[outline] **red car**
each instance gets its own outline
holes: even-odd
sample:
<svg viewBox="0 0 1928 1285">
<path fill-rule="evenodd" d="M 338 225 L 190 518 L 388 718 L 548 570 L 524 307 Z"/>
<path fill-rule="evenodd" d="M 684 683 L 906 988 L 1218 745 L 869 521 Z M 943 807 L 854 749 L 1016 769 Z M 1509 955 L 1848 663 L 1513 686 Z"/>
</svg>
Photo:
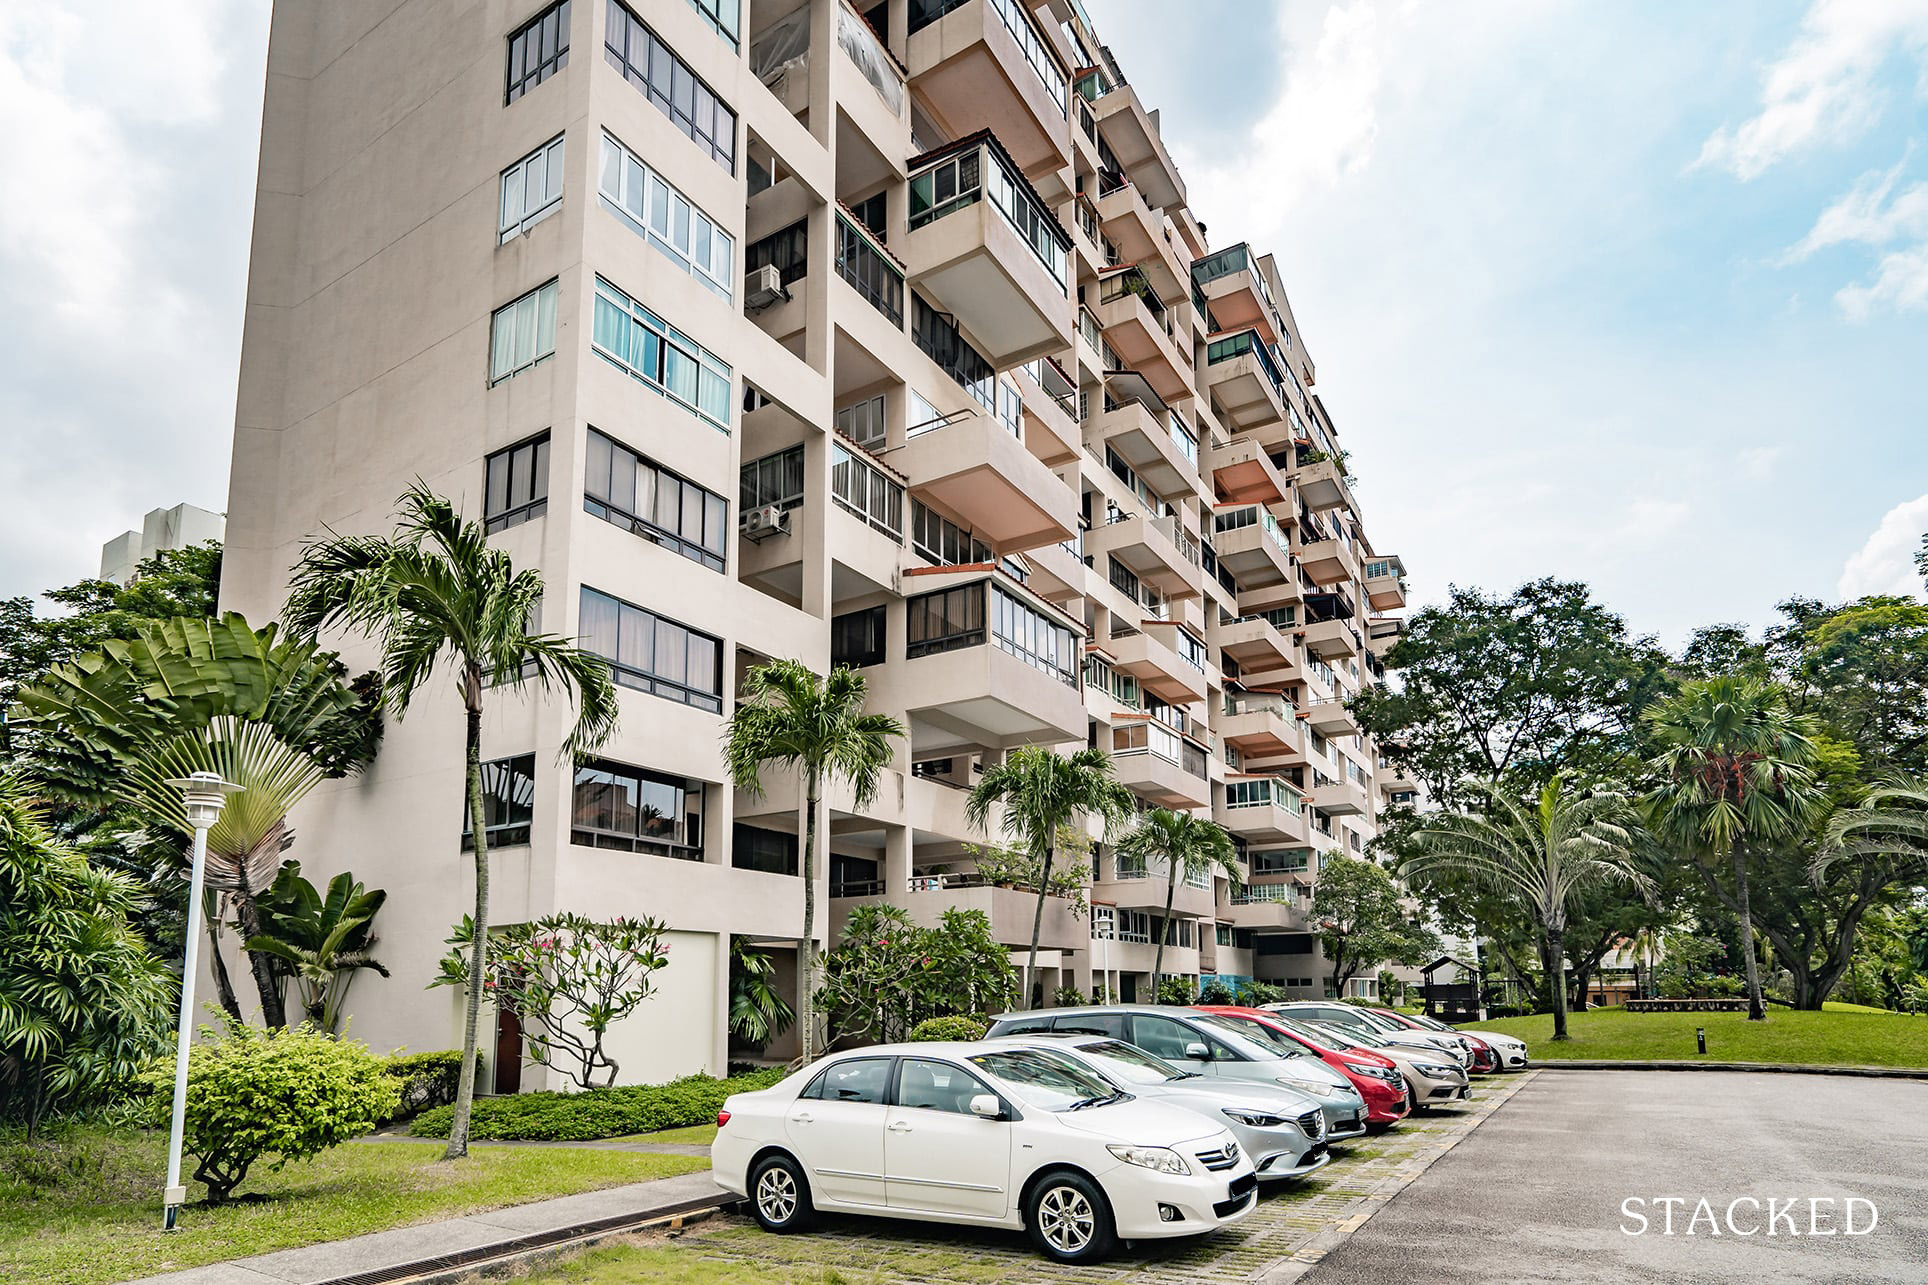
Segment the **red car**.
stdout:
<svg viewBox="0 0 1928 1285">
<path fill-rule="evenodd" d="M 1467 1069 L 1472 1073 L 1483 1074 L 1497 1072 L 1501 1067 L 1502 1061 L 1497 1051 L 1475 1033 L 1453 1029 L 1452 1034 L 1465 1041 L 1469 1046 L 1471 1060 Z M 1426 1031 L 1433 1029 L 1411 1020 L 1405 1015 L 1385 1008 L 1370 1008 L 1369 1011 L 1408 1029 Z"/>
<path fill-rule="evenodd" d="M 1342 1050 L 1314 1043 L 1275 1020 L 1273 1015 L 1258 1009 L 1233 1006 L 1199 1006 L 1201 1010 L 1252 1026 L 1260 1036 L 1275 1043 L 1288 1042 L 1311 1052 L 1329 1066 L 1345 1075 L 1364 1099 L 1368 1109 L 1367 1125 L 1385 1128 L 1407 1116 L 1413 1110 L 1404 1075 L 1391 1059 L 1365 1049 Z"/>
</svg>

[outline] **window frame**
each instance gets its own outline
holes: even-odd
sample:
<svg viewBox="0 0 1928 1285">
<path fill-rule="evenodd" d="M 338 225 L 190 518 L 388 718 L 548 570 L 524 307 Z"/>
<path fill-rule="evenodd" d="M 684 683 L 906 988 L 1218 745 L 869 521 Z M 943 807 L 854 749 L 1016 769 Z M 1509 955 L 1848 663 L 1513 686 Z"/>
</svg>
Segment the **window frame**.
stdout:
<svg viewBox="0 0 1928 1285">
<path fill-rule="evenodd" d="M 723 706 L 722 676 L 724 646 L 723 639 L 585 584 L 580 587 L 578 628 L 582 646 L 609 663 L 612 680 L 620 687 L 639 691 L 720 716 Z M 688 674 L 692 640 L 700 639 L 712 645 L 711 687 L 707 689 L 656 670 L 658 643 L 665 627 L 683 632 L 682 670 Z M 608 601 L 615 609 L 614 657 L 596 649 L 596 642 L 581 634 L 583 618 L 588 615 L 591 595 Z M 649 669 L 620 657 L 624 649 L 623 622 L 630 617 L 625 613 L 635 613 L 634 628 L 648 630 L 648 639 L 635 639 L 637 650 L 647 649 Z"/>
<path fill-rule="evenodd" d="M 489 386 L 493 387 L 553 358 L 555 354 L 558 316 L 559 278 L 553 278 L 492 311 L 489 334 Z M 521 320 L 517 311 L 526 304 L 531 308 L 528 360 L 522 360 L 518 354 Z M 511 327 L 508 338 L 510 347 L 508 368 L 502 369 L 499 360 L 503 344 L 498 332 L 506 319 Z M 548 347 L 544 348 L 543 327 L 545 306 L 547 311 Z"/>
<path fill-rule="evenodd" d="M 545 515 L 548 503 L 548 478 L 551 434 L 545 429 L 540 433 L 486 455 L 484 462 L 484 524 L 486 533 L 495 534 Z M 530 473 L 528 499 L 513 504 L 515 479 L 513 473 L 517 466 L 517 454 L 529 452 L 528 465 Z M 504 468 L 510 473 L 506 480 L 505 507 L 494 509 L 496 491 L 494 474 L 497 460 L 506 461 Z"/>
<path fill-rule="evenodd" d="M 570 799 L 570 843 L 575 846 L 701 862 L 705 859 L 709 811 L 708 782 L 609 760 L 595 759 L 577 764 L 571 776 Z M 640 798 L 642 785 L 651 784 L 678 790 L 683 794 L 683 811 L 676 824 L 684 839 L 677 840 L 647 835 L 642 831 L 643 809 L 637 808 L 638 829 L 631 832 L 583 824 L 578 797 L 590 772 L 632 781 Z M 688 797 L 696 796 L 695 833 L 691 842 Z"/>
<path fill-rule="evenodd" d="M 726 571 L 732 526 L 728 499 L 692 481 L 591 425 L 585 458 L 584 511 L 722 574 Z M 619 455 L 628 457 L 632 468 L 631 503 L 635 508 L 643 507 L 637 500 L 645 470 L 654 477 L 650 490 L 652 516 L 643 516 L 617 503 L 613 484 Z M 675 508 L 676 528 L 667 527 L 657 520 L 666 483 L 674 483 L 679 492 Z M 599 442 L 606 444 L 610 467 L 604 495 L 593 492 Z M 689 516 L 687 507 L 691 490 L 699 496 L 700 529 L 693 538 L 681 528 Z M 712 515 L 720 511 L 714 545 L 708 537 Z"/>
<path fill-rule="evenodd" d="M 590 347 L 597 355 L 720 431 L 729 432 L 734 405 L 734 372 L 730 365 L 601 275 L 596 275 Z M 604 342 L 604 319 L 614 313 L 622 325 L 621 352 Z M 693 369 L 693 390 L 687 395 L 679 388 L 675 368 L 676 357 Z"/>
<path fill-rule="evenodd" d="M 566 67 L 570 50 L 569 39 L 573 0 L 556 0 L 511 31 L 506 38 L 504 106 L 513 103 Z M 539 40 L 545 33 L 554 36 L 547 52 L 538 44 L 538 57 L 532 65 L 527 56 L 527 39 L 533 35 Z M 518 75 L 518 41 L 525 42 L 522 47 L 521 71 Z M 552 18 L 556 21 L 545 29 Z"/>
<path fill-rule="evenodd" d="M 559 134 L 500 172 L 498 244 L 505 244 L 556 212 L 563 202 L 566 133 Z M 528 180 L 538 159 L 542 162 L 544 190 L 543 202 L 531 210 L 528 195 Z M 517 214 L 511 219 L 507 207 L 512 175 L 520 182 L 521 198 Z"/>
<path fill-rule="evenodd" d="M 605 127 L 597 154 L 597 193 L 604 207 L 650 245 L 727 303 L 733 301 L 737 270 L 736 239 L 711 216 Z M 663 227 L 656 227 L 657 191 L 662 191 Z M 678 226 L 686 229 L 688 245 L 677 245 Z M 709 255 L 699 257 L 696 250 L 707 235 Z M 614 152 L 614 190 L 609 186 Z"/>
<path fill-rule="evenodd" d="M 506 779 L 511 785 L 518 780 L 526 781 L 528 816 L 517 820 L 511 811 L 509 819 L 483 826 L 488 849 L 529 846 L 532 842 L 535 786 L 535 754 L 527 753 L 486 761 L 482 765 L 485 812 L 490 803 L 501 801 L 511 809 L 517 801 L 513 794 L 489 795 L 491 769 L 508 774 Z M 460 851 L 469 852 L 474 850 L 472 820 L 468 813 L 468 800 L 465 793 L 462 805 L 463 827 L 461 833 Z"/>
</svg>

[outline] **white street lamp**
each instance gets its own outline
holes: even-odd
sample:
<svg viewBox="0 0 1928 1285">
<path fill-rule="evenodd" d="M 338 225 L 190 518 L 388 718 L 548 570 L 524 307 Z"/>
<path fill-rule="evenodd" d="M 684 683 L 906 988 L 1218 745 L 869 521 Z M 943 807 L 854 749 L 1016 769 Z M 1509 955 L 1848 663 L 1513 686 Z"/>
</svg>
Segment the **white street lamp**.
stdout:
<svg viewBox="0 0 1928 1285">
<path fill-rule="evenodd" d="M 220 815 L 227 795 L 242 790 L 242 786 L 224 781 L 216 772 L 196 772 L 186 778 L 166 781 L 184 793 L 187 817 L 194 834 L 177 1040 L 177 1049 L 164 1204 L 164 1231 L 176 1231 L 179 1210 L 187 1195 L 180 1176 L 194 989 L 198 963 L 198 946 L 208 833 Z"/>
</svg>

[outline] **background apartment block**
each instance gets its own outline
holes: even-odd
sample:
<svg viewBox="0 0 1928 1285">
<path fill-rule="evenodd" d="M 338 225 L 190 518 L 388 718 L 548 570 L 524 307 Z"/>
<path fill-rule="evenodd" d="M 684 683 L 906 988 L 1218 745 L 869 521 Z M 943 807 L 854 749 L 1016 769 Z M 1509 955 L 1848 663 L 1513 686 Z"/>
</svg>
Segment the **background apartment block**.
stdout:
<svg viewBox="0 0 1928 1285">
<path fill-rule="evenodd" d="M 1193 977 L 1268 978 L 1315 997 L 1328 978 L 1305 916 L 1321 853 L 1363 851 L 1381 807 L 1401 790 L 1346 709 L 1398 632 L 1404 567 L 1366 537 L 1334 425 L 1272 258 L 1240 243 L 1213 250 L 1149 112 L 1073 0 L 888 0 L 861 11 L 842 0 L 282 1 L 273 20 L 223 599 L 258 620 L 275 616 L 302 542 L 322 530 L 385 531 L 396 495 L 416 476 L 487 521 L 503 548 L 547 577 L 542 623 L 608 655 L 623 690 L 621 729 L 593 768 L 560 758 L 569 710 L 498 698 L 487 723 L 495 918 L 505 923 L 559 909 L 660 916 L 674 932 L 658 995 L 616 1043 L 625 1082 L 724 1066 L 729 937 L 747 936 L 792 970 L 801 917 L 799 791 L 782 777 L 755 800 L 728 787 L 719 742 L 743 670 L 773 655 L 863 667 L 875 707 L 912 729 L 874 803 L 826 799 L 818 939 L 832 942 L 854 906 L 883 899 L 931 922 L 948 906 L 980 907 L 1014 951 L 1029 941 L 1030 898 L 975 876 L 963 799 L 983 766 L 1017 745 L 1104 746 L 1145 803 L 1211 811 L 1242 843 L 1250 882 L 1179 887 L 1164 969 Z M 459 1029 L 456 997 L 422 988 L 473 893 L 463 851 L 459 701 L 434 690 L 389 735 L 370 773 L 317 795 L 297 818 L 296 855 L 313 874 L 348 868 L 389 891 L 378 951 L 394 976 L 357 985 L 353 1032 L 377 1046 L 447 1047 Z M 1057 903 L 1045 917 L 1042 981 L 1149 999 L 1164 872 L 1127 867 L 1099 848 L 1086 918 Z M 515 1034 L 505 1018 L 495 1083 L 516 1086 Z"/>
<path fill-rule="evenodd" d="M 209 541 L 219 542 L 223 539 L 225 522 L 223 514 L 211 513 L 185 502 L 166 509 L 157 508 L 147 513 L 139 530 L 130 529 L 102 545 L 99 578 L 123 585 L 131 582 L 141 562 L 163 551 L 187 548 Z"/>
</svg>

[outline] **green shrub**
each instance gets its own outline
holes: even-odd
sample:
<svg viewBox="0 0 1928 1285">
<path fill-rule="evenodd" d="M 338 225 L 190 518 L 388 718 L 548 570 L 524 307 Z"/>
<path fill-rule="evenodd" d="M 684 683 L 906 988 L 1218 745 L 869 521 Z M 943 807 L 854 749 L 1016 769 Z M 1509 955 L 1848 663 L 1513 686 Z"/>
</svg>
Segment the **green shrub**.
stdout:
<svg viewBox="0 0 1928 1285">
<path fill-rule="evenodd" d="M 949 1041 L 971 1041 L 983 1038 L 988 1024 L 977 1018 L 965 1016 L 945 1016 L 927 1019 L 917 1024 L 909 1033 L 907 1039 L 916 1042 Z"/>
<path fill-rule="evenodd" d="M 209 1204 L 223 1203 L 256 1162 L 273 1155 L 272 1171 L 293 1160 L 309 1159 L 324 1150 L 371 1131 L 396 1111 L 401 1089 L 385 1071 L 384 1062 L 359 1042 L 345 1041 L 305 1026 L 286 1030 L 262 1030 L 234 1022 L 222 1038 L 195 1046 L 190 1054 L 184 1149 L 199 1161 L 192 1178 L 207 1185 Z M 150 1123 L 165 1128 L 172 1105 L 172 1058 L 153 1062 L 144 1077 L 150 1089 Z"/>
<path fill-rule="evenodd" d="M 1161 1005 L 1174 1006 L 1188 1006 L 1197 1002 L 1197 995 L 1189 979 L 1181 976 L 1170 976 L 1160 980 L 1156 990 L 1156 1002 Z"/>
<path fill-rule="evenodd" d="M 1234 992 L 1218 980 L 1213 980 L 1202 987 L 1199 993 L 1198 1002 L 1203 1005 L 1225 1006 L 1235 1004 Z"/>
<path fill-rule="evenodd" d="M 785 1070 L 775 1068 L 720 1080 L 700 1073 L 656 1086 L 623 1086 L 575 1092 L 543 1092 L 475 1099 L 469 1137 L 473 1140 L 526 1140 L 587 1141 L 710 1123 L 730 1094 L 767 1088 L 785 1077 Z M 442 1105 L 420 1114 L 411 1125 L 411 1132 L 422 1137 L 448 1137 L 454 1108 Z"/>
<path fill-rule="evenodd" d="M 397 1108 L 390 1120 L 454 1102 L 459 1083 L 462 1054 L 459 1049 L 411 1054 L 397 1053 L 387 1059 L 384 1070 L 398 1085 L 400 1096 Z"/>
<path fill-rule="evenodd" d="M 1081 1007 L 1090 1002 L 1086 997 L 1075 985 L 1065 985 L 1057 988 L 1054 994 L 1054 1007 Z"/>
</svg>

